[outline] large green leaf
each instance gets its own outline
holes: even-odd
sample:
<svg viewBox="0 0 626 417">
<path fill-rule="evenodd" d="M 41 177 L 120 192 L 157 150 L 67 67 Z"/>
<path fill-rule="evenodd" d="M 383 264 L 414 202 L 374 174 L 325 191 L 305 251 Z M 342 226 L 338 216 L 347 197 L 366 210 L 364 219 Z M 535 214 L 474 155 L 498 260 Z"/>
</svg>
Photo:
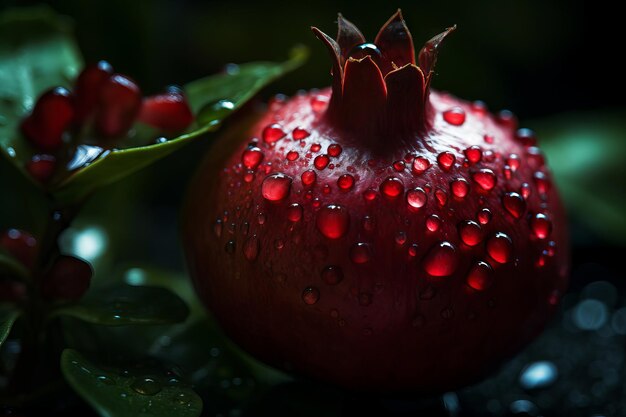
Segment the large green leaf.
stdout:
<svg viewBox="0 0 626 417">
<path fill-rule="evenodd" d="M 626 176 L 626 110 L 601 113 L 595 112 L 569 114 L 541 121 L 533 124 L 542 139 L 541 145 L 547 156 L 548 161 L 567 207 L 568 211 L 577 221 L 593 230 L 601 236 L 622 244 L 626 244 L 626 192 L 624 188 Z"/>
<path fill-rule="evenodd" d="M 0 348 L 8 336 L 15 321 L 19 315 L 18 311 L 7 306 L 6 307 L 0 306 Z"/>
<path fill-rule="evenodd" d="M 63 353 L 61 359 L 61 369 L 66 379 L 73 389 L 103 417 L 192 417 L 199 416 L 202 410 L 202 401 L 198 395 L 189 388 L 176 381 L 168 381 L 164 378 L 153 375 L 133 375 L 126 371 L 103 369 L 85 358 L 74 350 L 66 349 Z"/>
<path fill-rule="evenodd" d="M 68 86 L 75 77 L 82 66 L 82 59 L 71 34 L 71 27 L 67 21 L 46 8 L 12 9 L 0 15 L 0 153 L 13 162 L 25 175 L 24 164 L 32 154 L 30 147 L 19 134 L 19 124 L 24 115 L 30 111 L 37 97 L 44 91 L 55 86 Z"/>
<path fill-rule="evenodd" d="M 125 285 L 112 287 L 94 292 L 78 303 L 67 306 L 54 311 L 53 316 L 63 315 L 71 316 L 90 323 L 112 326 L 133 325 L 149 325 L 179 323 L 185 320 L 189 313 L 188 307 L 180 297 L 165 288 L 145 286 L 129 286 Z"/>
</svg>

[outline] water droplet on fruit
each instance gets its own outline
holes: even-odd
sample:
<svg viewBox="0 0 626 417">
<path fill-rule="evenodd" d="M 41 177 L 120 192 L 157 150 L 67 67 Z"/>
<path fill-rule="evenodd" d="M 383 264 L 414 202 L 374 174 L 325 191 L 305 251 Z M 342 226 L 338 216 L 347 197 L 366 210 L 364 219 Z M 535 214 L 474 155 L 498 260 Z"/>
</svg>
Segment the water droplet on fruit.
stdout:
<svg viewBox="0 0 626 417">
<path fill-rule="evenodd" d="M 396 244 L 400 245 L 404 245 L 406 243 L 407 237 L 406 232 L 402 231 L 398 231 L 395 235 L 394 241 L 395 239 Z"/>
<path fill-rule="evenodd" d="M 352 189 L 352 188 L 354 184 L 354 177 L 349 174 L 345 174 L 340 176 L 337 180 L 337 184 L 339 188 L 345 191 Z"/>
<path fill-rule="evenodd" d="M 477 219 L 480 224 L 485 225 L 489 223 L 492 217 L 492 215 L 491 211 L 487 208 L 482 208 L 477 214 Z"/>
<path fill-rule="evenodd" d="M 528 390 L 533 390 L 546 388 L 553 384 L 558 377 L 558 370 L 554 363 L 547 361 L 537 361 L 539 362 L 534 362 L 528 365 L 522 370 L 519 378 L 519 382 L 523 389 Z"/>
<path fill-rule="evenodd" d="M 468 161 L 472 164 L 474 164 L 480 162 L 482 158 L 482 150 L 479 146 L 475 145 L 464 150 L 464 153 Z"/>
<path fill-rule="evenodd" d="M 305 186 L 309 186 L 315 183 L 317 175 L 316 174 L 313 170 L 306 170 L 308 171 L 304 171 L 301 175 L 301 180 L 303 185 Z"/>
<path fill-rule="evenodd" d="M 437 160 L 439 167 L 445 171 L 447 171 L 451 169 L 456 161 L 456 157 L 451 152 L 445 151 L 446 152 L 442 152 L 437 156 Z"/>
<path fill-rule="evenodd" d="M 546 239 L 550 235 L 552 228 L 552 222 L 546 214 L 538 213 L 531 218 L 530 225 L 533 232 L 536 237 L 540 239 Z"/>
<path fill-rule="evenodd" d="M 521 163 L 521 161 L 518 155 L 514 153 L 510 154 L 506 161 L 506 163 L 510 168 L 511 172 L 516 172 L 519 167 Z"/>
<path fill-rule="evenodd" d="M 405 167 L 405 162 L 401 160 L 397 161 L 396 160 L 393 164 L 393 167 L 395 171 L 400 172 L 404 171 Z"/>
<path fill-rule="evenodd" d="M 331 285 L 335 285 L 339 283 L 343 280 L 343 272 L 339 266 L 328 266 L 322 271 L 321 275 L 322 279 L 326 284 Z"/>
<path fill-rule="evenodd" d="M 412 170 L 415 174 L 420 175 L 424 173 L 430 166 L 431 165 L 429 160 L 423 157 L 419 156 L 413 160 L 412 169 Z"/>
<path fill-rule="evenodd" d="M 340 145 L 336 144 L 333 144 L 328 146 L 327 153 L 332 157 L 338 157 L 342 152 L 342 148 Z"/>
<path fill-rule="evenodd" d="M 478 291 L 482 291 L 488 289 L 493 283 L 493 270 L 488 263 L 483 261 L 479 261 L 471 267 L 466 278 L 466 282 L 468 286 Z"/>
<path fill-rule="evenodd" d="M 433 246 L 423 260 L 423 268 L 430 276 L 443 277 L 452 275 L 456 270 L 458 262 L 458 257 L 454 245 L 446 241 L 442 241 Z"/>
<path fill-rule="evenodd" d="M 427 202 L 427 194 L 423 189 L 418 187 L 407 191 L 406 198 L 407 203 L 411 208 L 416 209 L 422 208 Z"/>
<path fill-rule="evenodd" d="M 400 195 L 404 192 L 404 186 L 401 180 L 395 177 L 388 177 L 381 183 L 380 188 L 380 192 L 385 196 L 389 198 L 395 198 Z"/>
<path fill-rule="evenodd" d="M 520 142 L 522 145 L 527 147 L 536 145 L 537 141 L 536 135 L 534 131 L 530 129 L 526 128 L 521 128 L 516 131 L 515 136 L 516 140 Z"/>
<path fill-rule="evenodd" d="M 484 190 L 488 191 L 492 190 L 495 186 L 497 181 L 496 175 L 494 173 L 491 169 L 480 169 L 472 174 L 472 180 Z"/>
<path fill-rule="evenodd" d="M 248 146 L 242 154 L 242 163 L 246 168 L 251 169 L 256 169 L 263 159 L 264 155 L 262 151 L 258 147 L 254 146 Z"/>
<path fill-rule="evenodd" d="M 149 377 L 145 377 L 134 380 L 130 387 L 136 392 L 142 395 L 148 395 L 150 396 L 158 394 L 162 389 L 161 384 L 154 379 Z"/>
<path fill-rule="evenodd" d="M 489 144 L 493 144 L 494 142 L 494 137 L 490 135 L 484 135 L 483 140 L 484 138 L 485 143 Z"/>
<path fill-rule="evenodd" d="M 341 206 L 332 204 L 326 206 L 319 210 L 316 221 L 316 225 L 319 231 L 326 237 L 330 239 L 336 239 L 345 235 L 348 231 L 350 219 L 348 211 Z"/>
<path fill-rule="evenodd" d="M 296 140 L 301 140 L 307 138 L 310 134 L 307 130 L 299 127 L 298 127 L 293 130 L 292 135 L 293 139 Z"/>
<path fill-rule="evenodd" d="M 370 188 L 371 189 L 368 189 L 363 192 L 363 196 L 366 201 L 372 201 L 377 198 L 377 194 L 375 190 Z"/>
<path fill-rule="evenodd" d="M 294 161 L 298 159 L 299 157 L 299 156 L 298 152 L 294 151 L 289 151 L 286 155 L 286 159 L 290 161 Z"/>
<path fill-rule="evenodd" d="M 243 178 L 246 183 L 250 183 L 251 182 L 255 179 L 255 172 L 250 170 L 245 173 Z"/>
<path fill-rule="evenodd" d="M 526 153 L 527 151 L 527 157 L 530 165 L 536 168 L 539 168 L 545 165 L 545 158 L 541 149 L 535 146 L 527 147 Z"/>
<path fill-rule="evenodd" d="M 263 213 L 258 213 L 257 218 L 258 223 L 259 225 L 263 225 L 266 221 L 266 215 Z"/>
<path fill-rule="evenodd" d="M 321 149 L 321 145 L 319 143 L 315 143 L 310 146 L 311 153 L 312 152 L 319 152 Z"/>
<path fill-rule="evenodd" d="M 370 259 L 370 249 L 368 244 L 360 242 L 353 245 L 350 250 L 350 258 L 353 263 L 358 264 L 362 264 L 367 263 Z"/>
<path fill-rule="evenodd" d="M 285 199 L 289 195 L 292 181 L 290 177 L 282 173 L 276 173 L 268 176 L 263 180 L 261 191 L 264 198 L 269 201 L 279 201 Z"/>
<path fill-rule="evenodd" d="M 531 189 L 529 184 L 527 183 L 523 183 L 520 187 L 520 193 L 525 200 L 527 200 L 531 194 Z"/>
<path fill-rule="evenodd" d="M 116 384 L 115 380 L 105 375 L 98 375 L 97 378 L 98 382 L 111 386 L 112 385 L 116 385 Z"/>
<path fill-rule="evenodd" d="M 443 117 L 446 122 L 452 125 L 456 126 L 460 126 L 465 122 L 466 116 L 465 111 L 460 107 L 454 107 L 450 109 L 443 112 Z"/>
<path fill-rule="evenodd" d="M 524 213 L 526 209 L 526 202 L 519 193 L 513 192 L 507 192 L 502 198 L 502 203 L 507 212 L 511 214 L 514 218 L 519 219 Z"/>
<path fill-rule="evenodd" d="M 286 134 L 283 129 L 281 125 L 276 123 L 274 123 L 267 126 L 263 129 L 262 136 L 264 142 L 270 144 L 274 143 L 279 140 L 286 136 Z"/>
<path fill-rule="evenodd" d="M 468 194 L 469 190 L 469 185 L 468 181 L 463 178 L 457 178 L 451 182 L 450 187 L 453 195 L 458 198 L 464 198 Z"/>
<path fill-rule="evenodd" d="M 295 222 L 299 221 L 302 218 L 303 210 L 301 205 L 297 203 L 293 203 L 288 207 L 287 212 L 287 217 L 289 221 Z"/>
<path fill-rule="evenodd" d="M 234 253 L 236 248 L 236 244 L 234 240 L 229 240 L 225 245 L 225 251 L 229 254 L 230 254 Z"/>
<path fill-rule="evenodd" d="M 418 245 L 414 243 L 410 245 L 407 251 L 409 256 L 411 257 L 415 257 L 417 255 L 418 251 Z"/>
<path fill-rule="evenodd" d="M 217 219 L 215 223 L 214 224 L 213 231 L 217 238 L 220 238 L 222 234 L 223 228 L 223 222 L 221 219 Z"/>
<path fill-rule="evenodd" d="M 360 59 L 370 56 L 374 62 L 378 63 L 382 58 L 382 53 L 376 45 L 372 43 L 363 43 L 358 45 L 357 45 L 352 49 L 348 55 L 349 58 Z"/>
<path fill-rule="evenodd" d="M 487 252 L 492 259 L 499 263 L 505 264 L 511 260 L 513 247 L 512 241 L 510 237 L 506 234 L 502 232 L 498 232 L 488 240 L 486 246 Z"/>
<path fill-rule="evenodd" d="M 327 167 L 327 166 L 329 162 L 329 158 L 327 155 L 323 154 L 322 155 L 318 155 L 314 160 L 314 165 L 316 169 L 321 170 L 322 170 Z"/>
<path fill-rule="evenodd" d="M 260 248 L 260 243 L 258 238 L 256 234 L 254 234 L 247 239 L 244 244 L 243 249 L 244 254 L 245 258 L 249 261 L 255 261 L 258 255 Z"/>
<path fill-rule="evenodd" d="M 471 220 L 467 220 L 460 223 L 458 227 L 459 234 L 461 239 L 466 245 L 470 246 L 474 246 L 478 244 L 482 241 L 483 237 L 482 229 L 479 224 Z"/>
<path fill-rule="evenodd" d="M 444 206 L 447 202 L 447 194 L 444 189 L 438 188 L 435 191 L 435 197 L 437 201 L 440 206 Z"/>
<path fill-rule="evenodd" d="M 369 232 L 373 231 L 375 227 L 375 223 L 374 218 L 368 215 L 364 216 L 364 217 L 362 222 L 364 230 Z"/>
<path fill-rule="evenodd" d="M 313 111 L 318 113 L 323 111 L 327 107 L 329 102 L 329 98 L 325 96 L 319 95 L 315 95 L 317 96 L 312 97 L 310 102 L 312 107 Z"/>
<path fill-rule="evenodd" d="M 544 196 L 550 191 L 551 185 L 550 180 L 546 174 L 540 171 L 538 171 L 533 174 L 533 180 L 538 191 L 540 195 Z"/>
<path fill-rule="evenodd" d="M 487 114 L 488 110 L 486 103 L 480 100 L 475 100 L 471 105 L 471 109 L 473 113 L 479 116 L 483 116 Z"/>
<path fill-rule="evenodd" d="M 427 230 L 431 232 L 435 232 L 439 230 L 441 224 L 441 220 L 439 216 L 432 214 L 427 218 L 425 223 L 426 225 Z"/>
<path fill-rule="evenodd" d="M 314 287 L 306 287 L 302 293 L 302 299 L 305 304 L 310 305 L 317 303 L 320 297 L 320 293 L 318 289 Z"/>
<path fill-rule="evenodd" d="M 517 127 L 517 117 L 509 110 L 501 110 L 496 116 L 496 120 L 499 124 L 513 129 Z"/>
</svg>

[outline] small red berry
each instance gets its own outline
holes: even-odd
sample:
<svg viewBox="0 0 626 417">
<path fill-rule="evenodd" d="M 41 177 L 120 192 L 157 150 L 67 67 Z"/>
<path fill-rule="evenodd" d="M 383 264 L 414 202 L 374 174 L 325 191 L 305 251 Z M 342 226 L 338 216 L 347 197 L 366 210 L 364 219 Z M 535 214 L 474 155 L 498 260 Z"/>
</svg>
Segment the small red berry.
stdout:
<svg viewBox="0 0 626 417">
<path fill-rule="evenodd" d="M 182 90 L 178 88 L 169 88 L 166 93 L 144 98 L 139 115 L 138 119 L 142 122 L 163 130 L 174 132 L 181 131 L 188 127 L 194 120 L 194 116 L 185 96 Z"/>
<path fill-rule="evenodd" d="M 37 101 L 31 114 L 23 120 L 21 127 L 22 133 L 37 149 L 45 151 L 54 151 L 60 148 L 63 143 L 63 133 L 69 128 L 73 121 L 75 113 L 74 108 L 74 101 L 70 92 L 66 89 L 62 87 L 57 87 L 43 94 Z"/>
<path fill-rule="evenodd" d="M 95 126 L 97 130 L 103 137 L 108 138 L 117 137 L 125 134 L 132 126 L 139 112 L 141 105 L 141 93 L 139 88 L 135 82 L 127 76 L 116 74 L 108 79 L 101 87 L 95 119 Z"/>
<path fill-rule="evenodd" d="M 55 301 L 59 300 L 68 301 L 77 301 L 85 294 L 89 287 L 93 272 L 91 266 L 86 262 L 73 256 L 61 255 L 56 260 L 49 271 L 44 277 L 41 284 L 41 292 L 43 297 L 50 301 Z"/>
<path fill-rule="evenodd" d="M 113 74 L 113 67 L 107 62 L 103 60 L 95 64 L 85 67 L 78 77 L 75 85 L 74 92 L 76 99 L 76 122 L 82 123 L 88 119 L 93 113 L 98 103 L 102 87 Z"/>
<path fill-rule="evenodd" d="M 37 253 L 37 240 L 28 232 L 16 229 L 7 229 L 0 237 L 0 247 L 2 248 L 28 268 L 32 268 L 36 259 Z"/>
</svg>

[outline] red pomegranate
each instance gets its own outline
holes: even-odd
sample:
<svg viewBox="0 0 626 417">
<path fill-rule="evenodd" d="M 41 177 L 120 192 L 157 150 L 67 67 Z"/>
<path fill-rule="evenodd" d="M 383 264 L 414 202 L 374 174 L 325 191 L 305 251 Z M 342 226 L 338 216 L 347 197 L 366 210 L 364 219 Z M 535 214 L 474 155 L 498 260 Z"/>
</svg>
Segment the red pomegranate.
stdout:
<svg viewBox="0 0 626 417">
<path fill-rule="evenodd" d="M 190 270 L 199 296 L 235 342 L 259 359 L 277 367 L 355 390 L 383 392 L 404 391 L 439 393 L 477 381 L 531 341 L 543 329 L 567 283 L 569 257 L 565 215 L 533 131 L 517 128 L 516 118 L 508 110 L 492 116 L 481 101 L 472 103 L 430 89 L 439 47 L 454 27 L 432 38 L 415 57 L 412 38 L 399 11 L 382 28 L 373 43 L 368 43 L 355 26 L 340 16 L 336 42 L 316 28 L 312 31 L 329 49 L 333 64 L 332 88 L 300 94 L 288 100 L 276 100 L 247 133 L 231 132 L 208 156 L 191 186 L 184 216 L 184 241 Z"/>
</svg>

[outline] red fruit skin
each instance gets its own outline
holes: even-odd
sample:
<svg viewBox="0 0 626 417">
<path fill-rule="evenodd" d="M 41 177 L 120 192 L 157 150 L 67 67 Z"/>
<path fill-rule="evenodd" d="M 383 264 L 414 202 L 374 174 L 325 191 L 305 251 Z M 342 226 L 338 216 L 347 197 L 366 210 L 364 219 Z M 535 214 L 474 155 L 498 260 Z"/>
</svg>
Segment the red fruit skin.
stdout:
<svg viewBox="0 0 626 417">
<path fill-rule="evenodd" d="M 3 249 L 28 268 L 32 269 L 36 260 L 37 254 L 37 242 L 33 235 L 25 231 L 14 229 L 10 229 L 3 232 L 0 236 L 0 245 Z"/>
<path fill-rule="evenodd" d="M 38 154 L 33 156 L 26 166 L 27 170 L 34 179 L 41 183 L 47 183 L 51 178 L 54 174 L 56 166 L 56 158 L 51 155 L 42 154 Z"/>
<path fill-rule="evenodd" d="M 355 390 L 383 392 L 410 391 L 433 394 L 452 390 L 479 380 L 530 342 L 544 327 L 567 283 L 569 255 L 565 215 L 555 186 L 542 199 L 532 177 L 537 170 L 549 176 L 547 168 L 526 157 L 526 149 L 515 137 L 514 127 L 498 123 L 496 117 L 484 112 L 472 113 L 472 104 L 438 92 L 430 92 L 432 128 L 422 141 L 416 133 L 388 145 L 388 153 L 373 153 L 358 136 L 340 132 L 329 125 L 311 106 L 327 99 L 330 90 L 323 90 L 321 101 L 314 98 L 318 93 L 295 96 L 276 111 L 269 111 L 245 134 L 234 132 L 209 154 L 191 185 L 184 213 L 183 237 L 190 272 L 200 297 L 232 339 L 256 357 L 272 365 Z M 273 145 L 257 141 L 264 154 L 263 162 L 254 171 L 253 181 L 242 180 L 251 171 L 241 166 L 242 156 L 252 138 L 260 138 L 265 127 L 278 122 L 288 135 Z M 334 240 L 324 237 L 316 226 L 317 213 L 328 204 L 341 205 L 349 212 L 349 229 L 344 236 Z M 425 272 L 424 261 L 432 248 L 444 240 L 455 246 L 458 264 L 450 276 L 434 277 Z M 427 205 L 417 210 L 408 205 L 404 194 L 392 199 L 382 196 L 378 187 L 390 175 L 402 181 L 405 192 L 419 186 L 428 192 Z M 288 197 L 278 202 L 264 200 L 261 190 L 264 177 L 280 172 L 293 179 Z M 477 214 L 486 207 L 494 214 L 489 223 L 480 225 L 484 239 L 473 247 L 462 243 L 457 226 L 468 219 L 478 223 Z M 489 257 L 485 242 L 498 232 L 506 233 L 513 241 L 512 261 L 502 264 Z M 517 220 L 503 208 L 502 197 L 506 192 L 519 190 L 523 183 L 531 185 L 524 215 Z M 482 260 L 493 268 L 492 284 L 482 292 L 471 288 L 466 281 L 471 268 Z M 548 213 L 554 224 L 548 239 L 536 239 L 530 227 L 531 213 Z M 408 155 L 428 158 L 431 166 L 422 174 L 413 173 L 409 166 L 399 173 L 392 164 Z M 488 192 L 472 181 L 472 171 L 490 168 L 497 176 L 496 186 Z M 344 151 L 323 170 L 314 168 L 314 159 L 334 144 L 340 144 Z M 370 261 L 359 265 L 350 260 L 350 251 L 356 242 L 370 245 Z M 466 121 L 458 126 L 445 122 L 443 112 L 457 106 L 466 111 Z M 336 286 L 325 283 L 321 274 L 327 266 L 340 267 L 344 277 Z M 456 198 L 450 191 L 450 182 L 462 177 L 471 185 L 465 198 Z M 512 152 L 520 156 L 521 164 L 508 181 L 504 174 L 505 160 Z M 488 156 L 473 164 L 466 162 L 464 150 L 476 144 Z M 446 171 L 437 165 L 437 156 L 445 151 L 454 153 L 457 162 Z M 541 268 L 535 265 L 549 241 L 555 241 L 556 252 Z M 349 192 L 337 188 L 337 179 L 348 172 L 356 179 Z M 288 208 L 296 202 L 305 210 L 298 222 L 288 221 Z M 434 213 L 442 219 L 437 232 L 426 231 L 425 220 Z M 319 300 L 310 305 L 303 301 L 303 291 L 311 287 L 319 291 Z M 302 185 L 301 174 L 308 169 L 317 172 L 317 181 L 311 186 Z M 302 141 L 289 138 L 296 127 L 312 133 Z M 444 190 L 449 194 L 443 207 L 435 196 L 435 190 Z M 299 159 L 291 162 L 285 157 L 289 151 L 299 152 Z M 367 189 L 377 191 L 371 202 L 362 197 Z M 400 231 L 406 234 L 405 244 L 397 244 Z M 318 152 L 309 151 L 312 144 L 320 144 Z M 485 135 L 495 138 L 491 144 L 485 141 Z"/>
<path fill-rule="evenodd" d="M 74 91 L 76 99 L 76 122 L 80 124 L 84 123 L 93 113 L 98 103 L 101 94 L 102 86 L 109 80 L 113 73 L 113 68 L 107 61 L 99 61 L 98 63 L 85 67 L 77 79 Z"/>
<path fill-rule="evenodd" d="M 43 94 L 37 101 L 31 114 L 22 121 L 21 128 L 22 132 L 35 148 L 42 151 L 54 151 L 59 149 L 63 144 L 63 134 L 71 125 L 74 119 L 75 114 L 73 97 L 69 91 L 62 87 L 56 87 Z"/>
<path fill-rule="evenodd" d="M 142 122 L 167 132 L 177 132 L 185 129 L 194 121 L 194 116 L 184 94 L 179 91 L 171 91 L 166 93 L 144 98 L 138 119 Z"/>
<path fill-rule="evenodd" d="M 57 258 L 49 271 L 44 277 L 41 283 L 41 293 L 44 299 L 51 301 L 78 301 L 86 292 L 89 288 L 93 271 L 90 265 L 86 262 L 72 256 L 62 255 Z"/>
<path fill-rule="evenodd" d="M 121 136 L 127 133 L 135 121 L 140 110 L 141 104 L 141 92 L 138 86 L 133 80 L 126 76 L 118 74 L 113 74 L 102 86 L 100 90 L 100 95 L 95 116 L 95 127 L 99 134 L 105 138 L 113 138 Z"/>
</svg>

